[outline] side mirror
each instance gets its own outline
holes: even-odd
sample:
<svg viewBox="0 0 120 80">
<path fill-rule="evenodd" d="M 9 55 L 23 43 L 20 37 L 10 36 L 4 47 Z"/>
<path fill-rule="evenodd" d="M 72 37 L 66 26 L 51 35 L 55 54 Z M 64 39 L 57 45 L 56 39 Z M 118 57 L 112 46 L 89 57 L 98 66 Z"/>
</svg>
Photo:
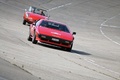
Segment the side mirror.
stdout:
<svg viewBox="0 0 120 80">
<path fill-rule="evenodd" d="M 74 35 L 76 35 L 76 32 L 71 33 Z"/>
</svg>

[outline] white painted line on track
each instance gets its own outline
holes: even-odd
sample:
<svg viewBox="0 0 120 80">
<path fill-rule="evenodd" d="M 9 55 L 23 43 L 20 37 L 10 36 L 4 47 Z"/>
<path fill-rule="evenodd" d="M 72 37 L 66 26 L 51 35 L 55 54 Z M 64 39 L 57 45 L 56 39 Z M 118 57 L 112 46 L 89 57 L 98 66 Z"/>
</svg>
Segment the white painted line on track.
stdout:
<svg viewBox="0 0 120 80">
<path fill-rule="evenodd" d="M 84 58 L 85 62 L 86 60 L 87 62 L 92 64 L 96 66 L 106 70 L 107 71 L 120 75 L 120 73 L 107 68 L 102 66 L 95 63 L 95 61 L 90 59 Z"/>
<path fill-rule="evenodd" d="M 104 25 L 105 26 L 115 28 L 120 28 L 120 27 L 116 26 L 106 25 L 105 23 L 115 18 L 120 15 L 119 13 L 118 15 L 116 15 L 104 21 L 100 26 L 100 31 L 102 35 L 112 42 L 118 45 L 120 45 L 120 43 L 117 42 L 113 40 L 106 35 L 105 34 L 102 29 Z"/>
<path fill-rule="evenodd" d="M 107 25 L 105 24 L 101 26 L 107 27 L 116 28 L 120 28 L 120 27 L 111 25 Z"/>
<path fill-rule="evenodd" d="M 120 43 L 117 42 L 113 40 L 107 36 L 106 36 L 102 30 L 102 27 L 100 27 L 100 31 L 104 37 L 105 37 L 109 40 L 118 45 L 120 45 Z"/>
<path fill-rule="evenodd" d="M 68 3 L 63 5 L 62 5 L 55 7 L 54 7 L 50 9 L 47 10 L 50 11 L 61 8 L 72 4 L 73 3 Z"/>
</svg>

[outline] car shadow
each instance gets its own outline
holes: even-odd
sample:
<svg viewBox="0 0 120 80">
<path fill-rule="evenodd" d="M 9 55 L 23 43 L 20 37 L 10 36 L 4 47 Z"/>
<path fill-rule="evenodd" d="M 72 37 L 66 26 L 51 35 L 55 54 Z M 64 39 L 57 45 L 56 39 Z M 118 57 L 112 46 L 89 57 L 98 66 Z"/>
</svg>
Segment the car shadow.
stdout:
<svg viewBox="0 0 120 80">
<path fill-rule="evenodd" d="M 55 46 L 42 43 L 37 43 L 37 45 L 38 45 L 49 48 L 58 50 L 63 51 L 69 52 L 67 51 L 62 49 L 62 48 Z M 82 55 L 92 55 L 89 53 L 78 50 L 72 49 L 71 52 L 68 53 L 72 53 Z"/>
<path fill-rule="evenodd" d="M 73 50 L 75 49 L 71 50 L 71 53 L 73 53 L 81 55 L 92 55 L 89 53 L 77 50 Z"/>
</svg>

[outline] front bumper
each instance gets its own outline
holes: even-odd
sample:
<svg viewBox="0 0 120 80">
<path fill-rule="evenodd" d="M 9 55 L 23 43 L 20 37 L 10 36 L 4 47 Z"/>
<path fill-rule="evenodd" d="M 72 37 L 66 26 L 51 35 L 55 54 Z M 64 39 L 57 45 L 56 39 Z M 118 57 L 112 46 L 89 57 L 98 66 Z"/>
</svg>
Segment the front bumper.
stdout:
<svg viewBox="0 0 120 80">
<path fill-rule="evenodd" d="M 31 24 L 32 23 L 36 21 L 32 18 L 28 17 L 23 19 L 25 20 L 25 21 Z"/>
<path fill-rule="evenodd" d="M 41 42 L 42 42 L 54 45 L 62 47 L 70 48 L 73 41 L 70 41 L 58 38 L 50 36 L 43 35 L 39 34 L 41 35 L 38 35 L 36 39 Z"/>
</svg>

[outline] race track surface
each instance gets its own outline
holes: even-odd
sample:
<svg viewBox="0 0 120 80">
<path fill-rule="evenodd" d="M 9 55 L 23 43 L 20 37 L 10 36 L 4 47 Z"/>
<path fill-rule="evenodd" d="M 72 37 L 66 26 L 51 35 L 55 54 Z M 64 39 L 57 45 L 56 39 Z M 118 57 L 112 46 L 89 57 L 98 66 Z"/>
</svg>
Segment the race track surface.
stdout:
<svg viewBox="0 0 120 80">
<path fill-rule="evenodd" d="M 33 75 L 27 71 L 21 68 L 15 64 L 11 64 L 11 63 L 0 58 L 0 80 L 39 80 L 41 79 Z"/>
<path fill-rule="evenodd" d="M 25 70 L 30 72 L 33 75 L 43 80 L 120 80 L 120 0 L 66 0 L 0 0 L 0 57 L 5 60 L 9 61 L 12 64 L 14 64 Z M 39 43 L 35 45 L 28 41 L 27 40 L 27 39 L 29 32 L 28 33 L 29 26 L 25 25 L 22 25 L 24 9 L 26 9 L 30 6 L 34 6 L 46 9 L 49 11 L 50 15 L 50 19 L 62 22 L 68 25 L 72 31 L 76 31 L 77 35 L 75 35 L 75 39 L 73 48 L 71 52 L 64 51 L 58 48 L 52 46 L 44 45 Z"/>
</svg>

